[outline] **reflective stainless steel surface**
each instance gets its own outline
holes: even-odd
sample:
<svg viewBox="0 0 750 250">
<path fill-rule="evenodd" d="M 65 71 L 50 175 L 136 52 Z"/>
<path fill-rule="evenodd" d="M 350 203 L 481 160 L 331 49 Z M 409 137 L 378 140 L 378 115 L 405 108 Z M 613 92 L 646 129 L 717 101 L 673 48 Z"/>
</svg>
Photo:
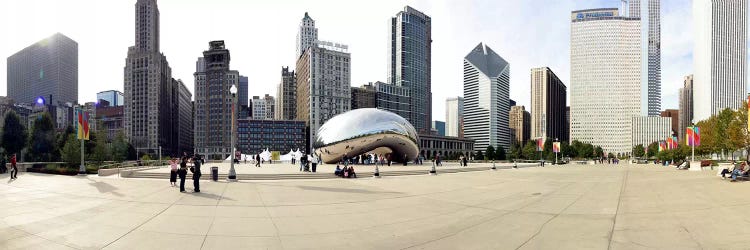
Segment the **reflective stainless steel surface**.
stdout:
<svg viewBox="0 0 750 250">
<path fill-rule="evenodd" d="M 393 161 L 403 162 L 404 158 L 408 161 L 412 161 L 416 158 L 419 151 L 418 144 L 419 140 L 415 129 L 407 120 L 391 112 L 373 108 L 352 110 L 334 117 L 320 127 L 313 145 L 316 154 L 320 156 L 324 163 L 335 163 L 340 161 L 344 155 L 351 157 L 367 153 L 390 154 Z"/>
</svg>

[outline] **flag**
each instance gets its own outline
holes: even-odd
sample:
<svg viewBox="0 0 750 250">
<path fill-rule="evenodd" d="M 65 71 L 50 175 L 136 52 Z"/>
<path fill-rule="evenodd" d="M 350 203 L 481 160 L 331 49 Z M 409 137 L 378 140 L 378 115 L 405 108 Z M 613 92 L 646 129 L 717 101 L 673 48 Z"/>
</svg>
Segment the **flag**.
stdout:
<svg viewBox="0 0 750 250">
<path fill-rule="evenodd" d="M 670 137 L 669 136 L 666 140 L 666 149 L 672 149 L 673 143 L 673 139 Z"/>
<path fill-rule="evenodd" d="M 659 141 L 659 152 L 661 152 L 665 150 L 666 150 L 666 143 L 663 141 Z"/>
<path fill-rule="evenodd" d="M 544 142 L 544 138 L 541 138 L 537 139 L 537 151 L 541 152 L 542 150 L 543 152 Z"/>
<path fill-rule="evenodd" d="M 89 140 L 89 123 L 88 121 L 89 117 L 88 112 L 84 112 L 83 110 L 77 109 L 76 109 L 74 113 L 77 121 L 76 124 L 77 135 L 77 139 L 82 140 Z"/>
<path fill-rule="evenodd" d="M 556 153 L 560 153 L 560 142 L 553 142 L 553 152 Z"/>
<path fill-rule="evenodd" d="M 673 149 L 677 149 L 679 145 L 678 140 L 676 136 L 673 136 L 672 139 L 672 144 L 673 142 L 672 147 Z"/>
<path fill-rule="evenodd" d="M 687 127 L 686 130 L 686 145 L 689 146 L 694 146 L 695 142 L 695 139 L 693 127 Z"/>
<path fill-rule="evenodd" d="M 700 146 L 700 131 L 699 127 L 695 126 L 693 127 L 694 133 L 694 142 L 695 146 Z"/>
</svg>

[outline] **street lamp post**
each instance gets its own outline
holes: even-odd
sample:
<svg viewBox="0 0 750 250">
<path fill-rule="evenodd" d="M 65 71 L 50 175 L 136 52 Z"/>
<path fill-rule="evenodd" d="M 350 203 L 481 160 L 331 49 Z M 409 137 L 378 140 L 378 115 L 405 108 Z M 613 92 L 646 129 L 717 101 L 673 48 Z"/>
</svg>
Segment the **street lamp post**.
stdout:
<svg viewBox="0 0 750 250">
<path fill-rule="evenodd" d="M 236 100 L 237 96 L 237 87 L 233 84 L 230 89 L 232 96 L 232 100 L 231 121 L 232 125 L 230 134 L 231 134 L 230 142 L 231 144 L 231 150 L 230 154 L 231 156 L 230 169 L 227 177 L 229 182 L 237 181 L 236 171 L 234 167 L 235 159 L 235 106 L 237 102 Z"/>
</svg>

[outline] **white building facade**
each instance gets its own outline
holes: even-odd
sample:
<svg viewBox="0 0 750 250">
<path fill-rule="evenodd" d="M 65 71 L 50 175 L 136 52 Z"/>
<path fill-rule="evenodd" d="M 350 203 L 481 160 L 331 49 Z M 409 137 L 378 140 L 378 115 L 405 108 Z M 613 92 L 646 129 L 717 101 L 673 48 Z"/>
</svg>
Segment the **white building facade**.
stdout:
<svg viewBox="0 0 750 250">
<path fill-rule="evenodd" d="M 296 38 L 296 55 L 295 60 L 299 58 L 305 51 L 308 48 L 314 45 L 318 39 L 318 30 L 315 26 L 315 21 L 305 11 L 305 14 L 299 25 L 298 32 Z"/>
<path fill-rule="evenodd" d="M 747 0 L 693 0 L 694 49 L 693 54 L 694 63 L 693 122 L 704 120 L 726 108 L 738 109 L 746 96 L 747 66 Z"/>
<path fill-rule="evenodd" d="M 647 113 L 647 108 L 641 104 L 645 95 L 641 79 L 641 29 L 639 19 L 619 16 L 617 8 L 573 11 L 571 27 L 571 75 L 570 90 L 571 94 L 570 117 L 570 127 L 571 141 L 576 140 L 602 147 L 603 151 L 615 153 L 629 153 L 631 149 L 631 119 L 635 116 L 641 116 Z"/>
<path fill-rule="evenodd" d="M 634 18 L 639 18 L 641 23 L 641 51 L 643 60 L 641 62 L 641 81 L 648 84 L 642 84 L 642 109 L 645 113 L 641 115 L 659 116 L 661 109 L 661 36 L 660 13 L 660 4 L 661 0 L 622 0 L 624 5 L 623 12 L 623 16 Z"/>
<path fill-rule="evenodd" d="M 462 128 L 464 108 L 464 97 L 451 97 L 446 100 L 446 117 L 445 130 L 446 136 L 459 137 L 463 137 L 463 128 Z"/>
<path fill-rule="evenodd" d="M 475 150 L 485 151 L 488 146 L 493 146 L 496 150 L 502 147 L 507 151 L 509 150 L 511 137 L 509 123 L 509 113 L 510 109 L 509 94 L 510 64 L 484 44 L 479 43 L 464 59 L 464 137 L 475 140 Z"/>
<path fill-rule="evenodd" d="M 672 132 L 671 128 L 672 124 L 670 117 L 646 116 L 642 116 L 638 117 L 633 117 L 631 120 L 632 133 L 631 140 L 631 149 L 637 145 L 643 145 L 645 149 L 647 147 L 652 143 L 667 139 L 672 136 Z"/>
</svg>

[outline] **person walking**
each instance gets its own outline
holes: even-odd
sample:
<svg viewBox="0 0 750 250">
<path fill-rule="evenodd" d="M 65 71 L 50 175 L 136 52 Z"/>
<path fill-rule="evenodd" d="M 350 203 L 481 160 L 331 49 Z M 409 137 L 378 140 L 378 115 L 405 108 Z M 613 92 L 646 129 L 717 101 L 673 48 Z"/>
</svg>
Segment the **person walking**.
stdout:
<svg viewBox="0 0 750 250">
<path fill-rule="evenodd" d="M 18 169 L 16 163 L 17 165 L 17 161 L 16 154 L 13 154 L 10 160 L 11 166 L 11 170 L 10 175 L 11 173 L 11 179 L 17 179 Z"/>
<path fill-rule="evenodd" d="M 258 154 L 254 157 L 256 157 L 256 167 L 261 167 L 261 158 L 259 154 Z"/>
<path fill-rule="evenodd" d="M 195 194 L 200 192 L 200 188 L 199 181 L 202 174 L 201 171 L 201 163 L 200 156 L 196 156 L 193 160 L 194 167 L 193 168 L 193 180 L 194 190 Z"/>
<path fill-rule="evenodd" d="M 464 167 L 468 166 L 468 157 L 465 157 L 461 156 L 463 157 L 462 162 L 463 160 L 463 165 Z"/>
<path fill-rule="evenodd" d="M 299 160 L 300 170 L 299 169 L 300 172 L 304 171 L 304 163 L 303 161 L 304 153 L 301 155 L 300 156 Z"/>
<path fill-rule="evenodd" d="M 185 180 L 187 173 L 187 157 L 185 156 L 183 157 L 182 158 L 180 164 L 180 168 L 177 173 L 179 178 L 180 178 L 180 192 L 185 192 Z"/>
<path fill-rule="evenodd" d="M 170 184 L 173 188 L 174 187 L 176 186 L 177 172 L 178 168 L 177 159 L 175 158 L 173 158 L 169 161 L 170 165 Z"/>
</svg>

